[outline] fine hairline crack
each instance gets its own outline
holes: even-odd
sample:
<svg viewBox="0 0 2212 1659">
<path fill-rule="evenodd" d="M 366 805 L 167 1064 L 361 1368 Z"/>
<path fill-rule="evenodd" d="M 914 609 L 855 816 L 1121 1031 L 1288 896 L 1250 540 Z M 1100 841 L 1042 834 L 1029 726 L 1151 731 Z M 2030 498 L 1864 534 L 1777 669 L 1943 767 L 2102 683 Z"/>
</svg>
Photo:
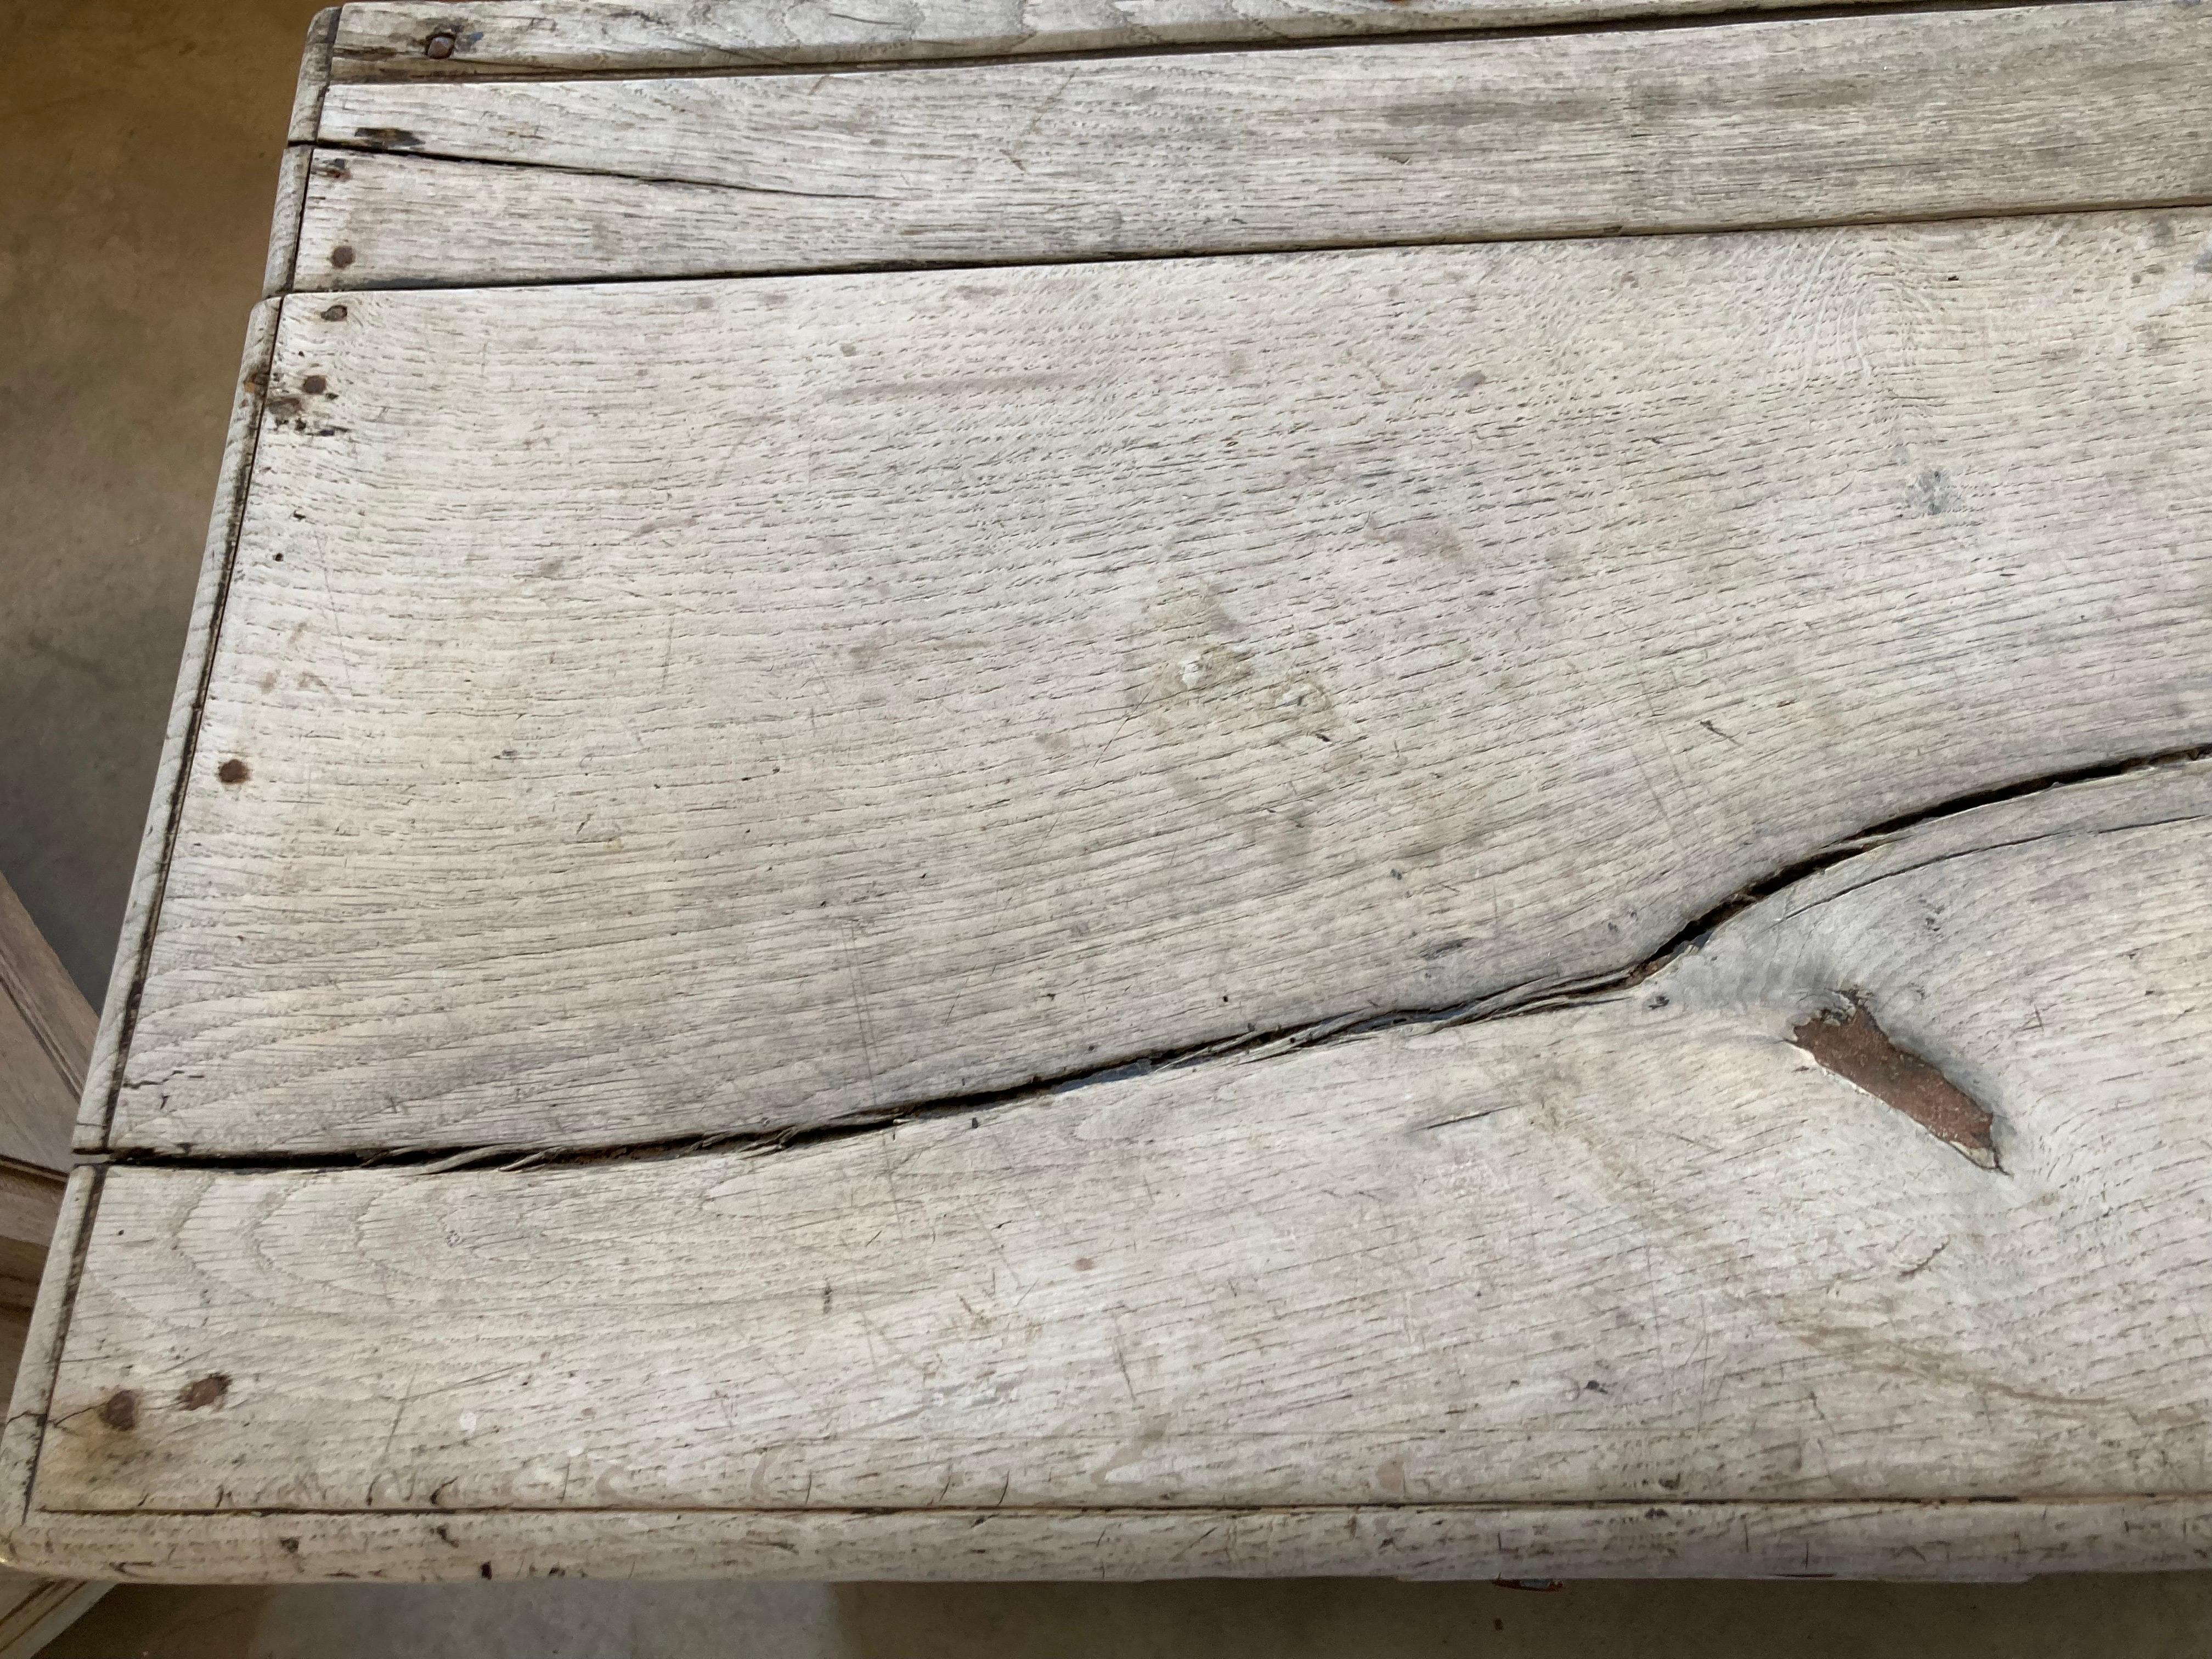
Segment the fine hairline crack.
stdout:
<svg viewBox="0 0 2212 1659">
<path fill-rule="evenodd" d="M 501 1170 L 653 1160 L 707 1154 L 760 1156 L 964 1114 L 975 1116 L 1097 1086 L 1226 1061 L 1252 1062 L 1411 1026 L 1437 1030 L 1614 1000 L 1702 945 L 1717 928 L 1773 894 L 1935 820 L 2060 788 L 2211 758 L 2212 745 L 2201 745 L 2128 758 L 1972 792 L 1866 828 L 1739 888 L 1688 921 L 1656 949 L 1632 964 L 1586 975 L 1545 976 L 1446 1005 L 1341 1012 L 1308 1021 L 1121 1057 L 1101 1066 L 1004 1086 L 866 1109 L 823 1121 L 779 1129 L 710 1131 L 594 1146 L 524 1140 L 386 1149 L 352 1153 L 265 1152 L 234 1156 L 124 1150 L 90 1161 L 127 1166 L 251 1170 L 386 1169 L 428 1175 L 489 1167 Z M 2051 838 L 2046 833 L 1963 849 L 1883 875 L 1905 875 L 1935 862 Z"/>
</svg>

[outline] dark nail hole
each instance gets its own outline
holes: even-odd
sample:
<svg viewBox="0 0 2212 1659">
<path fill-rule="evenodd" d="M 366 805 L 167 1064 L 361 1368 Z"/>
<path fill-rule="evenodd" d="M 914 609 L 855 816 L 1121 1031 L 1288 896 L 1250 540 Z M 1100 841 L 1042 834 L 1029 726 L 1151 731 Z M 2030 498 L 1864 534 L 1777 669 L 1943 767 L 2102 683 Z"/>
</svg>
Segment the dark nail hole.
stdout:
<svg viewBox="0 0 2212 1659">
<path fill-rule="evenodd" d="M 185 1410 L 197 1410 L 213 1404 L 222 1399 L 228 1392 L 231 1379 L 227 1374 L 216 1372 L 188 1382 L 179 1393 L 176 1402 Z"/>
<path fill-rule="evenodd" d="M 223 762 L 218 769 L 217 775 L 219 781 L 227 785 L 240 784 L 250 777 L 250 769 L 242 759 L 233 757 Z"/>
<path fill-rule="evenodd" d="M 137 1422 L 137 1397 L 134 1392 L 126 1389 L 115 1392 L 102 1403 L 98 1413 L 102 1422 L 113 1429 L 126 1431 L 136 1428 Z"/>
<path fill-rule="evenodd" d="M 335 267 L 343 268 L 350 265 L 355 261 L 355 252 L 349 245 L 337 245 L 331 252 L 331 262 Z"/>
<path fill-rule="evenodd" d="M 427 55 L 434 59 L 444 59 L 451 57 L 455 43 L 455 38 L 452 33 L 441 32 L 429 37 L 425 48 Z"/>
<path fill-rule="evenodd" d="M 335 304 L 326 307 L 320 314 L 323 320 L 334 322 L 344 320 L 349 315 L 349 307 L 343 304 Z"/>
</svg>

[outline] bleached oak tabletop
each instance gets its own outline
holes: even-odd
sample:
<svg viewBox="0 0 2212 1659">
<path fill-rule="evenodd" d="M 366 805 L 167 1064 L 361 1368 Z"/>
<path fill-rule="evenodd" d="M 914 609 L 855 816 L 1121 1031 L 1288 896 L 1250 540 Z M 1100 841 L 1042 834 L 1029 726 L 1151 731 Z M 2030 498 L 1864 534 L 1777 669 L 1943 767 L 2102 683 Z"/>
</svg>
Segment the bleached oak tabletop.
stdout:
<svg viewBox="0 0 2212 1659">
<path fill-rule="evenodd" d="M 2212 1560 L 2212 7 L 2147 0 L 1767 16 L 1630 0 L 556 1 L 453 8 L 401 2 L 325 12 L 311 40 L 170 738 L 3 1456 L 12 1560 L 87 1577 L 1789 1574 L 1995 1576 Z"/>
</svg>

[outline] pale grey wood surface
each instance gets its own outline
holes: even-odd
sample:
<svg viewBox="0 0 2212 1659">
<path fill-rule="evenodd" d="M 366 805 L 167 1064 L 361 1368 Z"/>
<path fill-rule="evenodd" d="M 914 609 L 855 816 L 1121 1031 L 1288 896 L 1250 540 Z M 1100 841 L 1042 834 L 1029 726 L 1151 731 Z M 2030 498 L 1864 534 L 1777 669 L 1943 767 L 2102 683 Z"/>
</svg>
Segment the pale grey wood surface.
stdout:
<svg viewBox="0 0 2212 1659">
<path fill-rule="evenodd" d="M 890 18 L 652 1 L 452 13 L 360 5 L 317 21 L 179 696 L 80 1133 L 127 1161 L 73 1176 L 0 1447 L 10 1562 L 122 1577 L 498 1577 L 550 1571 L 775 1576 L 1887 1572 L 1936 1577 L 2212 1562 L 2202 1107 L 2212 1087 L 2212 237 L 2197 15 L 2122 3 L 1174 57 L 1154 48 L 1625 15 L 1629 5 L 920 7 Z M 1954 222 L 907 274 L 408 292 L 374 285 L 1102 255 L 1904 216 Z M 749 64 L 1133 47 L 1143 58 L 696 79 Z"/>
<path fill-rule="evenodd" d="M 2206 215 L 2153 213 L 1646 241 L 1623 240 L 870 277 L 289 298 L 249 501 L 110 1145 L 175 1154 L 621 1143 L 817 1123 L 1308 1022 L 1463 1000 L 1628 966 L 1731 892 L 1862 829 L 1972 791 L 2208 738 L 2212 392 Z"/>
<path fill-rule="evenodd" d="M 211 514 L 173 696 L 117 949 L 88 1062 L 75 1142 L 80 1152 L 100 1150 L 137 1006 L 147 953 L 160 912 L 170 842 L 184 793 L 199 726 L 203 692 L 252 476 L 280 307 L 276 299 L 264 299 L 250 312 Z"/>
<path fill-rule="evenodd" d="M 334 80 L 695 71 L 781 64 L 857 63 L 1404 34 L 1472 28 L 1588 24 L 1619 19 L 1768 9 L 1774 0 L 916 0 L 871 10 L 805 0 L 513 0 L 471 8 L 357 1 L 341 9 L 331 67 Z"/>
<path fill-rule="evenodd" d="M 1233 1057 L 779 1150 L 509 1171 L 112 1170 L 106 1175 L 37 1457 L 33 1516 L 46 1511 L 1274 1508 L 1278 1506 L 2193 1497 L 2208 1481 L 2202 1111 L 2212 1069 L 2212 762 L 2065 787 L 1932 820 L 1783 887 L 1638 983 L 1533 1014 L 1386 1032 L 1255 1061 Z M 1808 1022 L 1848 1001 L 1993 1117 L 1996 1167 L 1986 1167 L 1807 1052 Z"/>
<path fill-rule="evenodd" d="M 312 142 L 318 129 L 321 107 L 331 75 L 332 47 L 342 8 L 331 5 L 317 13 L 311 21 L 306 35 L 288 131 L 288 143 Z"/>
<path fill-rule="evenodd" d="M 298 282 L 303 289 L 769 271 L 1813 223 L 2195 201 L 2212 195 L 2212 12 L 2151 0 L 1315 49 L 950 66 L 924 71 L 334 88 L 321 119 L 319 149 L 308 180 Z"/>
</svg>

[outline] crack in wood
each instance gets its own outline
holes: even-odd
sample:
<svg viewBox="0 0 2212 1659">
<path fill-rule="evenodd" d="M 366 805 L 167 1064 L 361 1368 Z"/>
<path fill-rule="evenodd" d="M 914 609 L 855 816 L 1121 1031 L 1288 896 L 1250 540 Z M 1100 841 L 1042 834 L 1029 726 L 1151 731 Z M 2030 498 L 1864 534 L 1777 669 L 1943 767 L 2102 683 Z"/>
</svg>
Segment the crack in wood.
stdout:
<svg viewBox="0 0 2212 1659">
<path fill-rule="evenodd" d="M 1435 1030 L 1612 1001 L 1704 945 L 1716 929 L 1753 904 L 1932 821 L 2054 789 L 2212 758 L 2212 746 L 2197 746 L 2113 762 L 1967 794 L 1871 827 L 1741 889 L 1694 918 L 1650 955 L 1626 967 L 1571 979 L 1551 978 L 1513 985 L 1453 1006 L 1346 1012 L 1288 1028 L 1252 1031 L 1170 1049 L 1127 1055 L 1092 1069 L 988 1090 L 885 1107 L 819 1123 L 776 1130 L 697 1133 L 593 1147 L 510 1141 L 470 1146 L 402 1146 L 353 1154 L 259 1152 L 231 1156 L 131 1152 L 94 1161 L 127 1166 L 243 1170 L 392 1168 L 428 1176 L 495 1164 L 501 1171 L 660 1159 L 716 1152 L 761 1156 L 939 1118 L 1036 1103 L 1079 1090 L 1201 1065 L 1252 1062 L 1413 1026 Z M 1992 1115 L 1927 1061 L 1895 1044 L 1850 993 L 1842 993 L 1849 1011 L 1816 1015 L 1795 1027 L 1791 1039 L 1826 1067 L 1905 1113 L 1984 1168 L 2003 1173 L 1990 1134 Z M 2002 841 L 1945 855 L 1950 859 L 2025 843 Z M 1925 867 L 1923 863 L 1883 872 L 1845 891 Z"/>
</svg>

